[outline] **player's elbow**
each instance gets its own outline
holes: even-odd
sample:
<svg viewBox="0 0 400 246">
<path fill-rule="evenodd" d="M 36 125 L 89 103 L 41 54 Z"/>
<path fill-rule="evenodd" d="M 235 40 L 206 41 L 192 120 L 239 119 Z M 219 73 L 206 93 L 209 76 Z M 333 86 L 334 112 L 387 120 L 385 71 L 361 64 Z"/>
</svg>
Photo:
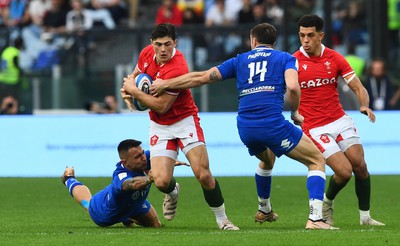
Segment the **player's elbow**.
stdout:
<svg viewBox="0 0 400 246">
<path fill-rule="evenodd" d="M 300 92 L 300 87 L 298 83 L 297 82 L 293 82 L 291 83 L 287 83 L 286 86 L 288 91 L 298 93 L 296 92 Z"/>
</svg>

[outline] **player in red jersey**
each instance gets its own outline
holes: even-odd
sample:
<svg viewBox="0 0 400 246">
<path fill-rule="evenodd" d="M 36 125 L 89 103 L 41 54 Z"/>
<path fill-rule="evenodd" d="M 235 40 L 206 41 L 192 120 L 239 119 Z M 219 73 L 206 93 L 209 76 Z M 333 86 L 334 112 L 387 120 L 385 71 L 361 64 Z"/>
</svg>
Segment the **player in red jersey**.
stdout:
<svg viewBox="0 0 400 246">
<path fill-rule="evenodd" d="M 375 115 L 369 107 L 369 96 L 361 82 L 343 56 L 337 52 L 324 46 L 322 40 L 324 36 L 323 27 L 324 23 L 323 19 L 315 15 L 305 15 L 298 21 L 299 35 L 302 47 L 293 54 L 299 61 L 299 82 L 301 89 L 301 101 L 299 109 L 299 113 L 304 116 L 303 130 L 314 142 L 323 154 L 334 173 L 330 180 L 324 199 L 323 208 L 323 216 L 327 223 L 333 225 L 333 202 L 337 194 L 348 182 L 354 172 L 356 194 L 358 198 L 361 225 L 385 225 L 371 218 L 370 213 L 370 196 L 371 186 L 370 177 L 364 157 L 364 150 L 352 119 L 345 113 L 340 102 L 337 87 L 338 76 L 343 77 L 347 84 L 356 95 L 360 106 L 360 112 L 368 116 L 371 122 L 375 122 Z"/>
<path fill-rule="evenodd" d="M 167 79 L 179 76 L 188 73 L 188 67 L 182 53 L 176 49 L 177 41 L 176 27 L 171 24 L 159 24 L 152 30 L 151 44 L 143 49 L 139 56 L 137 65 L 133 73 L 125 78 L 121 94 L 130 107 L 132 107 L 132 96 L 150 109 L 150 148 L 152 169 L 151 175 L 157 188 L 166 194 L 163 205 L 163 214 L 168 221 L 175 217 L 178 199 L 179 186 L 173 177 L 174 165 L 180 148 L 190 162 L 192 170 L 202 187 L 205 199 L 216 216 L 217 224 L 221 230 L 239 230 L 226 216 L 223 197 L 217 180 L 213 177 L 209 168 L 209 161 L 203 133 L 198 115 L 198 109 L 195 104 L 189 89 L 181 90 L 168 90 L 160 96 L 156 97 L 147 94 L 138 89 L 135 84 L 134 79 L 139 73 L 145 73 L 151 76 L 153 80 L 158 78 Z"/>
</svg>

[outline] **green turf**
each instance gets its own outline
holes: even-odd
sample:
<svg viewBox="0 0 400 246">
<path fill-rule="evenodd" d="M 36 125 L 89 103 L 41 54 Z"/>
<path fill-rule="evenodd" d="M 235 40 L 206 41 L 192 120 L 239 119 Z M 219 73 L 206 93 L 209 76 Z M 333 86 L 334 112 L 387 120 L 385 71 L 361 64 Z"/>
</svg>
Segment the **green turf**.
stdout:
<svg viewBox="0 0 400 246">
<path fill-rule="evenodd" d="M 238 231 L 219 231 L 212 213 L 204 201 L 200 187 L 195 179 L 178 177 L 177 181 L 181 184 L 179 206 L 176 218 L 172 221 L 166 221 L 162 218 L 163 227 L 158 229 L 137 227 L 133 228 L 124 228 L 121 224 L 106 228 L 100 228 L 93 224 L 84 210 L 76 204 L 58 178 L 0 178 L 0 245 L 172 245 L 336 245 L 400 245 L 400 197 L 399 193 L 400 176 L 372 176 L 372 200 L 371 204 L 373 217 L 385 223 L 385 227 L 360 226 L 353 179 L 338 196 L 335 203 L 335 225 L 342 229 L 335 231 L 308 231 L 304 229 L 308 213 L 308 200 L 305 184 L 306 177 L 273 177 L 272 201 L 274 210 L 279 214 L 278 222 L 259 224 L 254 222 L 254 215 L 257 209 L 257 199 L 253 177 L 218 177 L 225 199 L 225 203 L 228 216 L 242 230 Z M 94 193 L 109 183 L 111 178 L 77 178 L 85 183 Z M 149 199 L 161 217 L 161 207 L 163 195 L 153 187 Z"/>
</svg>

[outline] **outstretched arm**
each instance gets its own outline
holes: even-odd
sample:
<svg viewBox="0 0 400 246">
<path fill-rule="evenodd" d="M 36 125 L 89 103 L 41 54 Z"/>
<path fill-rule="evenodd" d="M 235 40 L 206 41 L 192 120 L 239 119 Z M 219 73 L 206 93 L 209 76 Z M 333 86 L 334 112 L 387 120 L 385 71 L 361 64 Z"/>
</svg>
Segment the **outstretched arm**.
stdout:
<svg viewBox="0 0 400 246">
<path fill-rule="evenodd" d="M 167 89 L 186 89 L 200 86 L 218 81 L 222 79 L 221 73 L 216 67 L 212 67 L 212 68 L 206 71 L 196 72 L 192 72 L 173 78 L 167 80 L 157 79 L 154 81 L 150 88 L 151 94 L 156 95 L 160 95 Z"/>
<path fill-rule="evenodd" d="M 145 187 L 153 182 L 154 181 L 150 180 L 148 176 L 138 176 L 140 177 L 135 177 L 125 180 L 122 185 L 122 190 L 139 190 L 145 188 Z"/>
<path fill-rule="evenodd" d="M 369 107 L 369 96 L 367 91 L 363 85 L 358 77 L 354 75 L 350 75 L 343 79 L 345 79 L 352 91 L 356 94 L 358 101 L 360 105 L 360 112 L 368 116 L 368 117 L 372 123 L 374 123 L 376 118 L 376 117 L 373 111 Z"/>
</svg>

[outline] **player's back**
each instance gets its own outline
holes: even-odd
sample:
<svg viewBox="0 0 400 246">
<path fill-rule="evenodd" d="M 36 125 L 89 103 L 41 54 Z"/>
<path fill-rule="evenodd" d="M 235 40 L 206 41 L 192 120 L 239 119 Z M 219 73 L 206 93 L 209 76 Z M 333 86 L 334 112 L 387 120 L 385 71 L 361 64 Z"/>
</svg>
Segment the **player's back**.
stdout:
<svg viewBox="0 0 400 246">
<path fill-rule="evenodd" d="M 262 125 L 266 122 L 270 122 L 283 118 L 282 111 L 283 111 L 284 95 L 286 88 L 284 76 L 286 69 L 291 68 L 296 69 L 296 59 L 288 53 L 264 47 L 259 47 L 240 55 L 227 61 L 225 68 L 229 67 L 234 67 L 234 71 L 231 71 L 230 77 L 234 74 L 237 79 L 237 85 L 239 96 L 238 121 L 249 121 L 249 124 L 256 125 Z M 224 63 L 219 67 L 224 71 Z"/>
</svg>

